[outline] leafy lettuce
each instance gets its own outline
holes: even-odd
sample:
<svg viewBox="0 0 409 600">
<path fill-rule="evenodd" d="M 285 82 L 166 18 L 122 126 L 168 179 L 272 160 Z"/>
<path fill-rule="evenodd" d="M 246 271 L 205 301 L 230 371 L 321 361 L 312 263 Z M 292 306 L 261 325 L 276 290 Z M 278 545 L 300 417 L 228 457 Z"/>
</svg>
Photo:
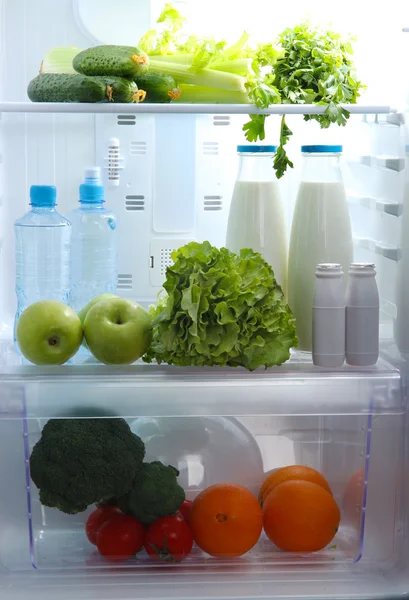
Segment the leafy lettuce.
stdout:
<svg viewBox="0 0 409 600">
<path fill-rule="evenodd" d="M 164 287 L 168 294 L 161 298 L 157 306 L 152 308 L 154 332 L 152 345 L 144 358 L 145 362 L 157 361 L 180 366 L 241 366 L 253 371 L 261 366 L 269 367 L 281 364 L 290 358 L 290 348 L 297 345 L 295 322 L 289 307 L 285 303 L 282 290 L 275 279 L 273 270 L 258 253 L 246 248 L 237 255 L 224 248 L 218 249 L 205 242 L 201 244 L 192 242 L 172 254 L 174 264 L 167 269 L 167 277 Z"/>
</svg>

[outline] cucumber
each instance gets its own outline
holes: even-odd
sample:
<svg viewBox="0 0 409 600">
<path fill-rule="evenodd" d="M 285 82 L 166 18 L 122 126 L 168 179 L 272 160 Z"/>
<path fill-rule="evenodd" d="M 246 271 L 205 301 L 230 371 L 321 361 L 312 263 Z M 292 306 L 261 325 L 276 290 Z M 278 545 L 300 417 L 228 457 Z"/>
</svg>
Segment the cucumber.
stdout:
<svg viewBox="0 0 409 600">
<path fill-rule="evenodd" d="M 137 47 L 125 46 L 104 45 L 91 48 L 80 53 L 73 59 L 73 68 L 80 74 L 91 76 L 115 76 L 124 77 L 132 79 L 146 72 L 148 68 L 148 56 Z"/>
<path fill-rule="evenodd" d="M 171 75 L 152 72 L 148 72 L 145 74 L 134 78 L 134 80 L 140 89 L 146 90 L 146 102 L 151 103 L 168 103 L 179 98 L 180 96 L 180 91 L 174 79 Z"/>
<path fill-rule="evenodd" d="M 40 74 L 30 82 L 28 89 L 28 95 L 31 101 L 36 102 L 67 102 L 90 103 L 107 102 L 111 101 L 116 102 L 141 102 L 145 97 L 145 92 L 139 91 L 135 82 L 117 77 L 87 77 L 82 75 L 62 74 Z"/>
</svg>

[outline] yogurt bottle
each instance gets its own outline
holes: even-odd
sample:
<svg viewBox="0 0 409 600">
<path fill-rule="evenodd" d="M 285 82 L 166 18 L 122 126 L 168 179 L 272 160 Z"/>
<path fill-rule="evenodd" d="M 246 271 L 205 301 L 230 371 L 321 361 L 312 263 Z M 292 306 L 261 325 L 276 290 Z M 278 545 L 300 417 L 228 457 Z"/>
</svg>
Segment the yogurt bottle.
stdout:
<svg viewBox="0 0 409 600">
<path fill-rule="evenodd" d="M 226 241 L 226 247 L 233 252 L 238 253 L 244 248 L 249 248 L 261 254 L 265 260 L 272 266 L 276 279 L 286 295 L 287 285 L 287 241 L 285 217 L 278 182 L 274 176 L 273 166 L 273 159 L 277 146 L 255 145 L 237 146 L 240 159 L 239 170 L 233 194 L 229 216 Z"/>
<path fill-rule="evenodd" d="M 318 263 L 336 263 L 341 265 L 344 275 L 344 281 L 353 256 L 352 230 L 340 165 L 342 146 L 303 146 L 304 167 L 297 197 L 292 226 L 289 255 L 288 276 L 288 294 L 289 304 L 296 319 L 297 332 L 299 340 L 299 349 L 310 352 L 312 348 L 312 321 L 311 317 L 315 283 L 315 271 Z"/>
<path fill-rule="evenodd" d="M 346 321 L 345 298 L 345 290 L 343 276 L 343 271 L 340 264 L 318 264 L 316 272 L 316 284 L 313 304 L 312 325 L 312 345 L 313 361 L 315 365 L 330 368 L 340 368 L 345 362 L 345 325 Z"/>
<path fill-rule="evenodd" d="M 370 366 L 376 364 L 379 356 L 379 324 L 380 306 L 378 289 L 375 277 L 376 273 L 374 264 L 362 263 L 355 263 L 350 266 L 348 285 L 346 295 L 346 360 L 349 365 L 358 366 Z"/>
</svg>

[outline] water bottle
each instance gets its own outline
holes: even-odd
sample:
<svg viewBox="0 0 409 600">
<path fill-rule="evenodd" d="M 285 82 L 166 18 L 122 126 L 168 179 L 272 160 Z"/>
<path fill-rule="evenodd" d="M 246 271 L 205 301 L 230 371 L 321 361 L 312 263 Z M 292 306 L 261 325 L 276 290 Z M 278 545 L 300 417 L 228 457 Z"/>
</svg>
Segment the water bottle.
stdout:
<svg viewBox="0 0 409 600">
<path fill-rule="evenodd" d="M 349 268 L 349 277 L 346 295 L 346 360 L 349 365 L 358 366 L 370 366 L 376 364 L 379 356 L 379 327 L 380 307 L 379 294 L 375 276 L 376 277 L 375 264 L 355 263 Z"/>
<path fill-rule="evenodd" d="M 17 309 L 15 321 L 15 327 L 20 314 L 30 305 L 41 300 L 54 300 L 67 304 L 69 303 L 70 283 L 70 259 L 71 223 L 56 211 L 56 188 L 52 186 L 32 186 L 30 192 L 31 210 L 15 222 L 16 258 L 16 283 Z"/>
<path fill-rule="evenodd" d="M 335 368 L 341 367 L 345 360 L 345 324 L 346 320 L 345 297 L 345 291 L 342 266 L 338 264 L 319 264 L 316 271 L 316 285 L 313 303 L 312 324 L 312 349 L 313 361 L 316 366 Z"/>
<path fill-rule="evenodd" d="M 117 217 L 113 212 L 104 208 L 104 188 L 101 182 L 101 172 L 99 168 L 90 168 L 85 171 L 85 182 L 80 187 L 80 207 L 70 213 L 69 218 L 72 224 L 71 267 L 71 307 L 78 312 L 98 295 L 108 293 L 115 294 L 117 286 L 118 270 L 117 231 Z"/>
</svg>

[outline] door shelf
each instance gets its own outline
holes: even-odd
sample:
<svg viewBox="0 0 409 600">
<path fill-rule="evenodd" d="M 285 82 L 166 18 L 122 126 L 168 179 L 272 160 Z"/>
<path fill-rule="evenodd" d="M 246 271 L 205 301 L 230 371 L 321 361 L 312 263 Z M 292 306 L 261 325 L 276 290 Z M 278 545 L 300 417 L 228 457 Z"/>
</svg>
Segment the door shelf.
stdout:
<svg viewBox="0 0 409 600">
<path fill-rule="evenodd" d="M 0 113 L 81 113 L 112 114 L 251 114 L 323 114 L 327 107 L 309 104 L 302 105 L 284 104 L 278 104 L 271 106 L 267 109 L 259 109 L 250 104 L 151 104 L 147 103 L 133 104 L 108 104 L 42 103 L 20 102 L 0 102 Z M 396 112 L 390 105 L 341 105 L 352 114 L 388 114 Z"/>
</svg>

